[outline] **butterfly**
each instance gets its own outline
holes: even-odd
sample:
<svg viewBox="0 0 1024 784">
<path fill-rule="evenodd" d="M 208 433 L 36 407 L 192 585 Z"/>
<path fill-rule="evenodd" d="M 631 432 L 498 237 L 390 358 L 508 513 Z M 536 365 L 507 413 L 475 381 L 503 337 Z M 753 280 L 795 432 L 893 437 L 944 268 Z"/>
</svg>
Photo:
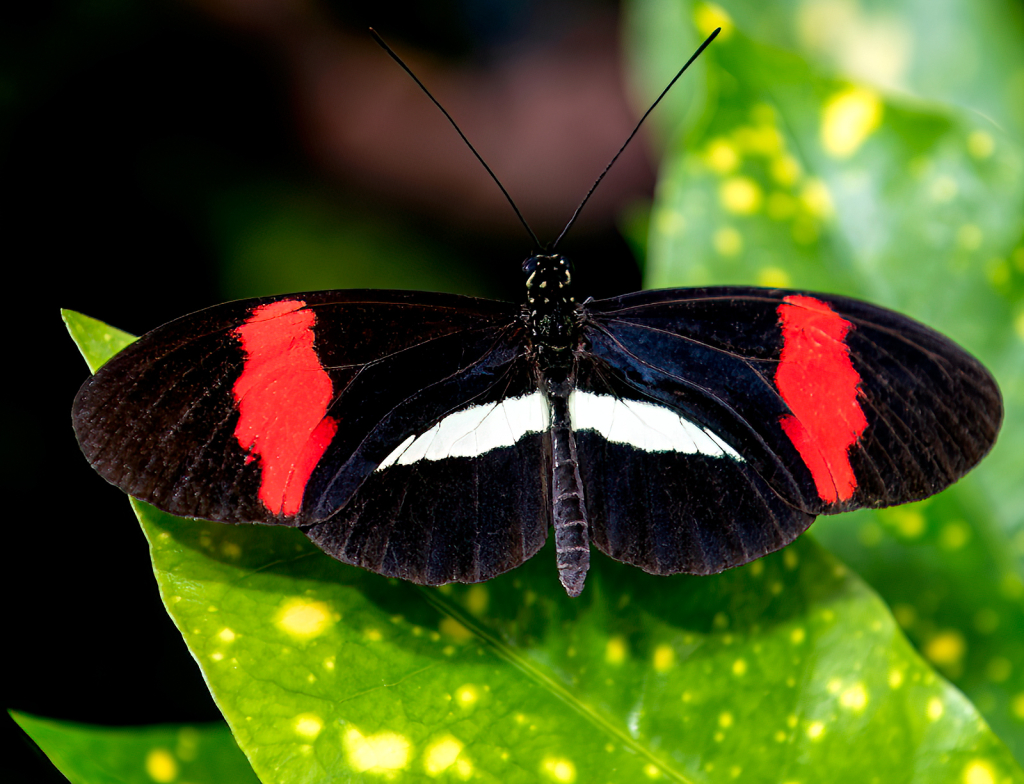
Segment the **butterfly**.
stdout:
<svg viewBox="0 0 1024 784">
<path fill-rule="evenodd" d="M 524 304 L 429 292 L 353 290 L 293 294 L 221 304 L 158 327 L 127 347 L 85 382 L 74 401 L 73 422 L 82 451 L 99 474 L 131 495 L 176 515 L 223 522 L 296 526 L 330 556 L 380 574 L 429 585 L 486 580 L 516 567 L 539 551 L 553 527 L 559 581 L 571 597 L 582 592 L 592 547 L 653 574 L 711 574 L 752 561 L 793 541 L 821 514 L 906 503 L 940 491 L 967 473 L 992 447 L 1003 417 L 999 388 L 984 366 L 950 340 L 908 317 L 868 303 L 829 294 L 747 287 L 645 291 L 597 301 L 576 296 L 571 260 L 550 250 L 533 253 L 523 264 Z"/>
</svg>

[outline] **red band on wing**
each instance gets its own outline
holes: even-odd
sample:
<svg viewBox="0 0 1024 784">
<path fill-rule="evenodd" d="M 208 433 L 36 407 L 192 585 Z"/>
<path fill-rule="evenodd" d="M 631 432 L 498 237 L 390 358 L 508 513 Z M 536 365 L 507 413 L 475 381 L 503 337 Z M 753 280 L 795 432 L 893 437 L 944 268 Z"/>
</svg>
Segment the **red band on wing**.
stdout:
<svg viewBox="0 0 1024 784">
<path fill-rule="evenodd" d="M 850 463 L 848 451 L 866 429 L 867 421 L 857 397 L 860 377 L 850 360 L 845 338 L 852 325 L 834 312 L 828 304 L 808 296 L 790 295 L 778 308 L 783 334 L 783 348 L 775 379 L 779 391 L 792 413 L 782 417 L 780 424 L 811 472 L 819 496 L 830 504 L 849 499 L 857 488 L 857 480 Z"/>
<path fill-rule="evenodd" d="M 333 386 L 314 349 L 315 314 L 300 300 L 284 300 L 256 307 L 249 318 L 235 330 L 246 356 L 242 372 L 232 389 L 240 416 L 233 434 L 243 448 L 260 461 L 261 471 L 259 499 L 271 513 L 290 516 L 299 513 L 306 483 L 337 430 L 337 421 L 325 415 L 333 396 Z"/>
</svg>

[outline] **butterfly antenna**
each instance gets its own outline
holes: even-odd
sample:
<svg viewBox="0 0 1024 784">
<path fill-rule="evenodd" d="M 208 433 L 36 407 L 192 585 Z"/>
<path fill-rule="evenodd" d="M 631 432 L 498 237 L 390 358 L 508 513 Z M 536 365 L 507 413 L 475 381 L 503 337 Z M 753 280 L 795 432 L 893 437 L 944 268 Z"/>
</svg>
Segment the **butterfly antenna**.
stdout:
<svg viewBox="0 0 1024 784">
<path fill-rule="evenodd" d="M 394 61 L 410 76 L 433 103 L 444 115 L 477 159 L 497 185 L 520 221 L 532 239 L 534 245 L 538 250 L 542 247 L 536 235 L 529 226 L 515 203 L 501 182 L 468 139 L 451 116 L 420 80 L 372 27 L 368 30 L 375 40 Z"/>
<path fill-rule="evenodd" d="M 548 252 L 553 252 L 565 235 L 573 225 L 584 207 L 600 183 L 639 130 L 642 124 L 687 69 L 716 37 L 721 31 L 720 27 L 714 30 L 700 46 L 673 78 L 640 119 L 636 126 L 591 187 L 565 227 L 550 247 Z"/>
</svg>

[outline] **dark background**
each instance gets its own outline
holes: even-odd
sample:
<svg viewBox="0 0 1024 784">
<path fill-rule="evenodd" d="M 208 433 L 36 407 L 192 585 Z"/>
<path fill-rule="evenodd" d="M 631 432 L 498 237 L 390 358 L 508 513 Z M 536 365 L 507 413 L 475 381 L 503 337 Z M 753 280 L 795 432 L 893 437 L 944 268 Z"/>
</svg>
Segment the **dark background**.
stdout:
<svg viewBox="0 0 1024 784">
<path fill-rule="evenodd" d="M 10 3 L 0 14 L 0 180 L 3 184 L 8 349 L 2 435 L 6 652 L 3 706 L 46 717 L 110 725 L 214 721 L 220 716 L 180 636 L 160 605 L 144 539 L 123 495 L 92 472 L 75 445 L 68 411 L 87 370 L 59 320 L 59 308 L 76 309 L 138 334 L 178 316 L 233 297 L 307 288 L 360 286 L 432 288 L 519 300 L 520 262 L 532 250 L 527 236 L 498 191 L 438 112 L 364 32 L 371 23 L 389 40 L 455 117 L 506 186 L 543 242 L 552 240 L 639 115 L 622 73 L 614 2 L 477 2 L 375 3 L 372 16 L 362 3 L 275 0 L 237 5 L 221 0 Z M 649 196 L 654 174 L 642 137 L 621 160 L 560 250 L 575 257 L 583 292 L 598 296 L 639 289 L 640 273 L 615 224 L 623 209 Z M 263 221 L 303 212 L 304 204 L 326 228 L 329 262 L 283 251 L 269 279 L 237 250 Z M 64 780 L 5 715 L 6 759 L 19 778 L 40 782 Z M 352 249 L 377 242 L 395 249 L 395 264 L 378 268 Z M 357 241 L 344 241 L 351 226 L 359 226 Z M 295 244 L 309 243 L 300 226 Z"/>
</svg>

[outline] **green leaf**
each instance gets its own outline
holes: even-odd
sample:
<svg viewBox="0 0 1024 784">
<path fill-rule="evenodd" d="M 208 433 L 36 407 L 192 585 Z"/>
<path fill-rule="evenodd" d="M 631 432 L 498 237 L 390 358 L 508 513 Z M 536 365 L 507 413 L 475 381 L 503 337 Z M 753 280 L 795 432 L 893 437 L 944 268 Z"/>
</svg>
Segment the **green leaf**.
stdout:
<svg viewBox="0 0 1024 784">
<path fill-rule="evenodd" d="M 194 784 L 249 784 L 258 780 L 224 724 L 114 728 L 51 720 L 12 711 L 11 716 L 40 747 L 59 770 L 74 784 L 169 784 L 173 782 L 190 782 Z"/>
<path fill-rule="evenodd" d="M 847 3 L 730 3 L 727 11 L 710 4 L 658 0 L 630 5 L 642 82 L 653 83 L 652 70 L 679 52 L 670 41 L 722 23 L 724 32 L 705 56 L 709 88 L 687 125 L 672 129 L 648 233 L 647 284 L 655 287 L 736 283 L 823 290 L 861 297 L 903 312 L 940 329 L 977 355 L 993 371 L 1003 391 L 1006 413 L 1002 434 L 994 450 L 971 475 L 943 494 L 922 504 L 820 520 L 814 534 L 860 573 L 890 603 L 911 638 L 936 665 L 972 698 L 1019 757 L 1024 759 L 1024 450 L 1024 152 L 1021 129 L 1009 134 L 988 118 L 997 117 L 1012 127 L 1023 103 L 1007 104 L 1024 59 L 1024 29 L 1018 9 L 996 3 L 939 3 L 920 8 L 900 2 L 874 8 Z M 905 53 L 862 48 L 895 29 L 913 43 Z M 882 67 L 887 56 L 911 57 L 886 79 L 862 71 L 873 64 Z M 813 15 L 846 14 L 850 30 L 827 24 L 811 29 L 807 20 Z M 924 78 L 940 57 L 947 83 Z M 954 27 L 956 46 L 940 45 L 935 36 Z M 836 38 L 836 52 L 822 50 L 820 36 Z M 998 7 L 1007 13 L 1002 24 L 991 22 Z M 991 45 L 986 58 L 970 59 Z"/>
<path fill-rule="evenodd" d="M 98 320 L 67 309 L 61 309 L 62 318 L 72 338 L 80 350 L 89 367 L 90 372 L 94 372 L 111 357 L 135 340 L 134 336 Z"/>
<path fill-rule="evenodd" d="M 427 589 L 388 579 L 333 561 L 294 529 L 222 525 L 176 518 L 135 501 L 151 552 L 160 591 L 242 749 L 263 782 L 407 780 L 533 782 L 646 781 L 778 781 L 1024 782 L 1024 774 L 968 701 L 915 653 L 880 600 L 855 576 L 807 537 L 773 556 L 715 577 L 654 577 L 597 555 L 584 593 L 578 600 L 568 599 L 559 585 L 551 546 L 519 569 L 485 584 Z"/>
</svg>

